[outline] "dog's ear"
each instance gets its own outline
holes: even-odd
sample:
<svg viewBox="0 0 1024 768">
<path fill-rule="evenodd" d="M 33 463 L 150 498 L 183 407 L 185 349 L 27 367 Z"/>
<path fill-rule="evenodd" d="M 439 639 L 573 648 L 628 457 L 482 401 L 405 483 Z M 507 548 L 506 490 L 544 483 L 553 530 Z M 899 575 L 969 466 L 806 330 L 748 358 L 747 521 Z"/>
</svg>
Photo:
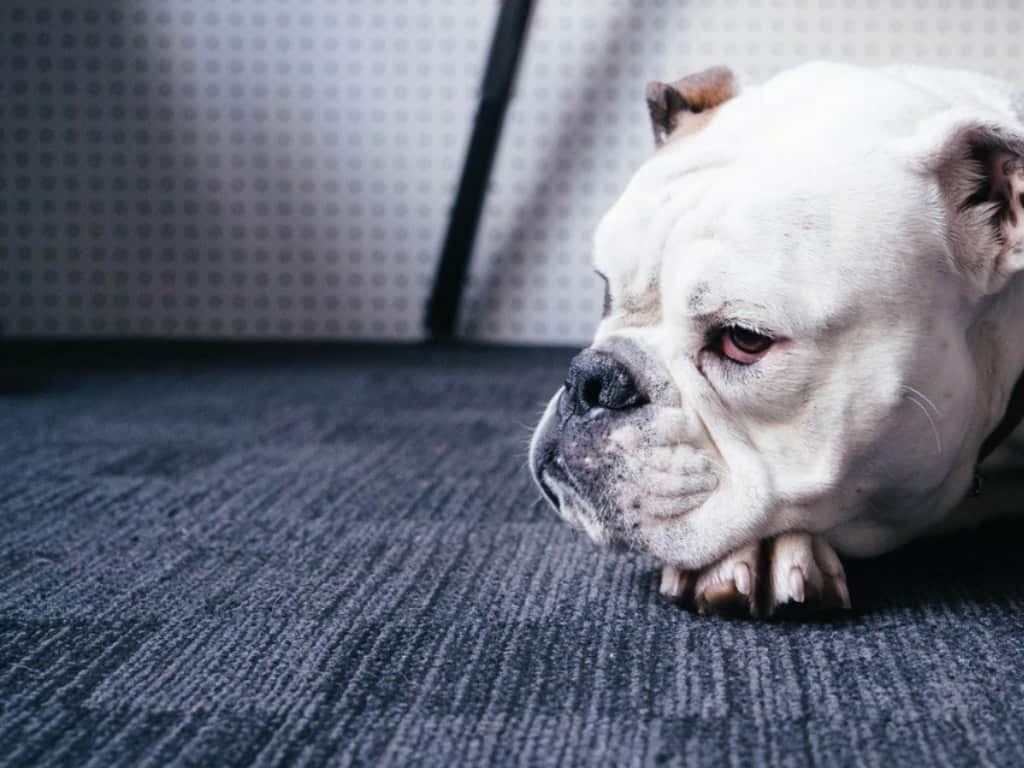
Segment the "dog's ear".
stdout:
<svg viewBox="0 0 1024 768">
<path fill-rule="evenodd" d="M 994 293 L 1000 290 L 1009 278 L 1024 267 L 1024 132 L 994 124 L 970 123 L 957 127 L 939 154 L 935 167 L 943 200 L 948 214 L 950 246 L 957 265 L 977 282 L 983 293 Z"/>
<path fill-rule="evenodd" d="M 672 135 L 678 133 L 689 133 L 700 128 L 707 120 L 710 112 L 737 94 L 739 89 L 736 77 L 730 69 L 721 66 L 707 69 L 687 76 L 673 83 L 650 82 L 646 87 L 646 99 L 652 125 L 656 147 L 660 147 Z"/>
</svg>

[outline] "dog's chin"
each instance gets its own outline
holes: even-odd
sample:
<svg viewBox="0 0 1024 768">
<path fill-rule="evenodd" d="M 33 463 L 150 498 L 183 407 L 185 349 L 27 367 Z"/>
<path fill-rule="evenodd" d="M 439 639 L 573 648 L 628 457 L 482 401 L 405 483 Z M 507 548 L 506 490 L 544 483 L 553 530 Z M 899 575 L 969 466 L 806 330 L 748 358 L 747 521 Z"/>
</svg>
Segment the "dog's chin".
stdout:
<svg viewBox="0 0 1024 768">
<path fill-rule="evenodd" d="M 617 507 L 598 506 L 599 502 L 583 494 L 571 484 L 541 472 L 537 479 L 545 495 L 558 514 L 570 527 L 582 531 L 595 544 L 613 551 L 628 551 L 650 555 L 666 562 L 672 561 L 680 543 L 686 541 L 690 534 L 689 517 L 703 507 L 714 494 L 713 490 L 672 499 L 661 499 L 656 506 L 621 509 Z M 634 499 L 639 498 L 638 491 L 625 495 Z"/>
</svg>

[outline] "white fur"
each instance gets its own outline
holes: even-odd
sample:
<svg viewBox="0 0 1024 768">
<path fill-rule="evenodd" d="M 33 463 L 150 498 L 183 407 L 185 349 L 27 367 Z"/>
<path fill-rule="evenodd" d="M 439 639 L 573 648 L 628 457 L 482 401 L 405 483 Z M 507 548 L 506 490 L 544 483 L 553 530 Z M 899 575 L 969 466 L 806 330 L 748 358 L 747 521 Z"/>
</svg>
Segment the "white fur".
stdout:
<svg viewBox="0 0 1024 768">
<path fill-rule="evenodd" d="M 658 441 L 625 432 L 611 437 L 639 464 L 637 487 L 672 491 L 671 474 L 704 458 L 719 474 L 678 490 L 690 499 L 669 522 L 656 502 L 642 524 L 650 552 L 684 570 L 703 567 L 748 543 L 787 531 L 810 531 L 848 555 L 876 555 L 942 523 L 970 485 L 979 444 L 998 422 L 1024 361 L 1018 328 L 1024 320 L 1024 289 L 1011 273 L 977 287 L 955 262 L 945 235 L 948 215 L 928 161 L 960 125 L 976 120 L 1024 130 L 1010 106 L 1010 88 L 977 74 L 917 68 L 866 69 L 841 64 L 811 63 L 784 73 L 725 102 L 700 132 L 669 142 L 642 166 L 596 230 L 594 262 L 612 286 L 613 312 L 598 327 L 592 346 L 601 349 L 620 336 L 633 340 L 665 367 L 682 397 L 680 408 L 662 410 Z M 728 369 L 703 350 L 699 317 L 713 311 L 786 339 L 747 371 Z"/>
</svg>

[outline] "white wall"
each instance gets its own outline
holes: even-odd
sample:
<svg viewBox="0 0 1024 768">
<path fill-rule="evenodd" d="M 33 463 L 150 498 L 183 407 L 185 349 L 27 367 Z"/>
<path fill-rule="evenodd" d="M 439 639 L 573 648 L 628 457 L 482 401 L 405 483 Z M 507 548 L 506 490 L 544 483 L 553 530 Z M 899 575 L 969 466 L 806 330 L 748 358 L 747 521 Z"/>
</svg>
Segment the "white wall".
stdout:
<svg viewBox="0 0 1024 768">
<path fill-rule="evenodd" d="M 491 0 L 290 0 L 147 0 L 98 2 L 5 0 L 0 9 L 0 320 L 8 335 L 142 335 L 415 338 L 465 146 L 498 3 Z M 491 188 L 460 325 L 470 338 L 533 342 L 578 342 L 587 339 L 600 311 L 601 289 L 589 266 L 592 227 L 652 146 L 642 95 L 648 79 L 672 79 L 710 64 L 725 63 L 758 79 L 812 57 L 879 63 L 902 60 L 975 68 L 1020 81 L 1024 3 L 1007 0 L 676 2 L 661 1 L 539 0 Z"/>
</svg>

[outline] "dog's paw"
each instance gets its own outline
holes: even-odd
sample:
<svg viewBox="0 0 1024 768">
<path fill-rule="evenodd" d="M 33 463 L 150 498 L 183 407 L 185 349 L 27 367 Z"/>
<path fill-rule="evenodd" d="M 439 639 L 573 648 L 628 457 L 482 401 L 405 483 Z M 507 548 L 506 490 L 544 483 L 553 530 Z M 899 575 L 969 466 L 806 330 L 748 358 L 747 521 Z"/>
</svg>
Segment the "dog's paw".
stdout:
<svg viewBox="0 0 1024 768">
<path fill-rule="evenodd" d="M 700 613 L 753 618 L 777 618 L 820 617 L 834 615 L 850 608 L 850 599 L 844 571 L 838 556 L 824 539 L 804 533 L 789 533 L 739 549 L 711 566 L 699 571 L 681 571 L 671 566 L 663 567 L 660 594 Z"/>
</svg>

